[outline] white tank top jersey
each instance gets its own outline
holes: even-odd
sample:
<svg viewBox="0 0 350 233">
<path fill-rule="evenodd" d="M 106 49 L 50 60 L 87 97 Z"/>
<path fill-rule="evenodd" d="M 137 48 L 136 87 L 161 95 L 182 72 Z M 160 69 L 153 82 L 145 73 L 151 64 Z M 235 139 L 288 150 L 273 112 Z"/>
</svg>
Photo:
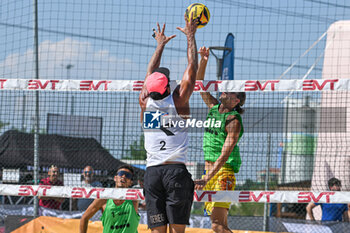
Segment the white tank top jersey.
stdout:
<svg viewBox="0 0 350 233">
<path fill-rule="evenodd" d="M 188 129 L 185 127 L 180 127 L 176 122 L 184 121 L 184 119 L 177 114 L 176 108 L 173 100 L 173 96 L 171 93 L 170 95 L 161 100 L 154 100 L 149 97 L 147 101 L 146 107 L 146 111 L 156 111 L 158 110 L 164 114 L 160 118 L 160 129 L 144 129 L 145 144 L 145 148 L 147 152 L 147 163 L 146 167 L 154 166 L 159 165 L 165 162 L 176 162 L 185 163 L 187 160 L 188 136 Z"/>
</svg>

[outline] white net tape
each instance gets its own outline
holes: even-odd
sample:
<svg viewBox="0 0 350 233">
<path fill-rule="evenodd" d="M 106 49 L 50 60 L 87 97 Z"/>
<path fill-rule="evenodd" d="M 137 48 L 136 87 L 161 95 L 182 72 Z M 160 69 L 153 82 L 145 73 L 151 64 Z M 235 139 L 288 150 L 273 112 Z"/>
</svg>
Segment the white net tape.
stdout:
<svg viewBox="0 0 350 233">
<path fill-rule="evenodd" d="M 319 203 L 350 203 L 350 192 L 337 192 L 327 191 L 323 192 L 301 191 L 200 191 L 196 190 L 194 196 L 194 202 L 220 202 L 243 203 L 251 202 L 270 203 L 306 203 L 310 202 Z M 6 185 L 2 184 L 0 187 L 0 195 L 15 196 L 40 196 L 51 197 L 74 198 L 110 199 L 144 200 L 143 191 L 144 190 L 131 188 L 127 189 L 117 188 L 97 188 L 60 186 L 28 185 Z"/>
<path fill-rule="evenodd" d="M 196 92 L 223 92 L 227 91 L 232 92 L 269 92 L 274 91 L 278 92 L 291 91 L 346 91 L 350 90 L 350 79 L 315 79 L 313 80 L 268 80 L 264 81 L 260 80 L 252 80 L 210 81 L 197 81 L 194 90 Z M 0 79 L 0 90 L 35 90 L 58 91 L 117 91 L 121 92 L 140 91 L 143 85 L 143 81 L 125 80 L 46 80 L 42 79 L 38 80 L 16 79 Z M 171 88 L 173 88 L 182 81 L 171 81 Z"/>
</svg>

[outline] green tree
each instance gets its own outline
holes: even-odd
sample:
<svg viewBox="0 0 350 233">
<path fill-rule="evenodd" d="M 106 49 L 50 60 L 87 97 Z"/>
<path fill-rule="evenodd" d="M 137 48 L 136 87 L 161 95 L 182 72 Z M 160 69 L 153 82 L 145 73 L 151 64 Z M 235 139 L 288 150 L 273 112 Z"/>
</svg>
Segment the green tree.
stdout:
<svg viewBox="0 0 350 233">
<path fill-rule="evenodd" d="M 254 180 L 248 179 L 247 179 L 240 189 L 241 190 L 258 190 L 263 188 L 263 185 L 253 181 Z"/>
<path fill-rule="evenodd" d="M 5 123 L 1 121 L 0 122 L 0 129 L 8 125 L 10 125 L 10 123 Z"/>
<path fill-rule="evenodd" d="M 264 203 L 238 203 L 231 205 L 228 215 L 232 216 L 263 216 L 264 214 Z M 194 202 L 193 205 L 192 209 L 191 214 L 196 215 L 203 215 L 204 213 L 204 203 L 198 203 Z"/>
<path fill-rule="evenodd" d="M 130 157 L 125 159 L 140 160 L 146 160 L 147 156 L 146 150 L 144 148 L 144 135 L 142 134 L 139 139 L 140 140 L 135 140 L 130 146 Z"/>
<path fill-rule="evenodd" d="M 237 203 L 239 204 L 232 205 L 229 211 L 229 215 L 234 216 L 263 216 L 264 212 L 264 203 Z"/>
</svg>

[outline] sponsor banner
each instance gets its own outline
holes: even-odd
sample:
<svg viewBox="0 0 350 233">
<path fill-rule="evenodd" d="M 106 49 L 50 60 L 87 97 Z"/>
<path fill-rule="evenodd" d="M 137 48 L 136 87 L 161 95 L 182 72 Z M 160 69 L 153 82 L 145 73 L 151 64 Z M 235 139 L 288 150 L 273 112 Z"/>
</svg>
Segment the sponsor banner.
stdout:
<svg viewBox="0 0 350 233">
<path fill-rule="evenodd" d="M 307 203 L 311 202 L 318 203 L 350 203 L 350 192 L 331 192 L 327 191 L 323 192 L 287 191 L 201 191 L 197 190 L 194 194 L 194 201 L 197 202 L 227 202 L 238 203 L 255 202 L 266 203 Z M 52 197 L 75 198 L 111 199 L 145 200 L 142 189 L 126 189 L 83 187 L 56 186 L 20 185 L 0 185 L 0 195 L 19 196 L 41 196 Z"/>
<path fill-rule="evenodd" d="M 315 79 L 313 80 L 240 80 L 196 81 L 194 92 L 269 92 L 276 91 L 280 92 L 287 91 L 350 91 L 350 79 Z M 72 91 L 102 91 L 100 92 L 109 91 L 130 92 L 134 91 L 136 92 L 141 90 L 143 85 L 143 81 L 123 80 L 46 80 L 4 79 L 0 79 L 0 90 L 27 90 Z M 171 88 L 173 89 L 182 81 L 171 81 Z"/>
</svg>

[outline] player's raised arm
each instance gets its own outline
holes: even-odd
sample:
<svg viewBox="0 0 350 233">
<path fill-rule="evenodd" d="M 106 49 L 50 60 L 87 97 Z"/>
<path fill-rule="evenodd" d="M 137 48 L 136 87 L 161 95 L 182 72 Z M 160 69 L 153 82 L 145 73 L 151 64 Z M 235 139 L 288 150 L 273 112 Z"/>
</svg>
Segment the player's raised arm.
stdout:
<svg viewBox="0 0 350 233">
<path fill-rule="evenodd" d="M 175 37 L 176 37 L 176 35 L 168 36 L 170 37 L 165 36 L 164 32 L 165 30 L 165 25 L 164 23 L 162 29 L 160 29 L 160 26 L 158 22 L 157 24 L 157 30 L 153 29 L 154 34 L 153 35 L 153 36 L 157 42 L 157 46 L 155 51 L 148 65 L 146 77 L 145 79 L 157 68 L 159 68 L 162 55 L 165 45 L 172 39 Z"/>
<path fill-rule="evenodd" d="M 186 35 L 187 39 L 187 52 L 188 64 L 183 76 L 180 86 L 175 90 L 175 93 L 178 94 L 179 101 L 182 103 L 187 104 L 193 92 L 195 85 L 196 77 L 198 66 L 198 59 L 197 48 L 196 44 L 195 35 L 197 28 L 197 23 L 198 19 L 193 19 L 192 15 L 188 21 L 185 14 L 185 20 L 186 24 L 184 28 L 177 27 L 177 29 L 181 31 Z"/>
<path fill-rule="evenodd" d="M 162 28 L 161 30 L 160 27 L 159 23 L 157 23 L 157 30 L 153 29 L 154 34 L 153 35 L 153 36 L 157 42 L 157 46 L 155 51 L 149 62 L 147 69 L 147 72 L 142 89 L 139 96 L 139 103 L 141 108 L 142 108 L 141 116 L 141 120 L 142 122 L 144 107 L 145 109 L 145 100 L 147 99 L 148 95 L 147 88 L 146 90 L 145 83 L 146 81 L 148 76 L 153 73 L 153 71 L 157 68 L 159 68 L 162 55 L 165 46 L 169 41 L 175 37 L 176 37 L 176 35 L 168 36 L 170 37 L 165 36 L 164 32 L 165 30 L 165 23 Z"/>
<path fill-rule="evenodd" d="M 201 56 L 201 58 L 199 62 L 199 65 L 197 73 L 196 80 L 204 80 L 206 68 L 209 57 L 209 48 L 203 47 L 201 47 L 198 52 Z M 208 107 L 211 108 L 220 102 L 214 97 L 208 92 L 200 92 L 200 94 L 203 100 Z"/>
</svg>

